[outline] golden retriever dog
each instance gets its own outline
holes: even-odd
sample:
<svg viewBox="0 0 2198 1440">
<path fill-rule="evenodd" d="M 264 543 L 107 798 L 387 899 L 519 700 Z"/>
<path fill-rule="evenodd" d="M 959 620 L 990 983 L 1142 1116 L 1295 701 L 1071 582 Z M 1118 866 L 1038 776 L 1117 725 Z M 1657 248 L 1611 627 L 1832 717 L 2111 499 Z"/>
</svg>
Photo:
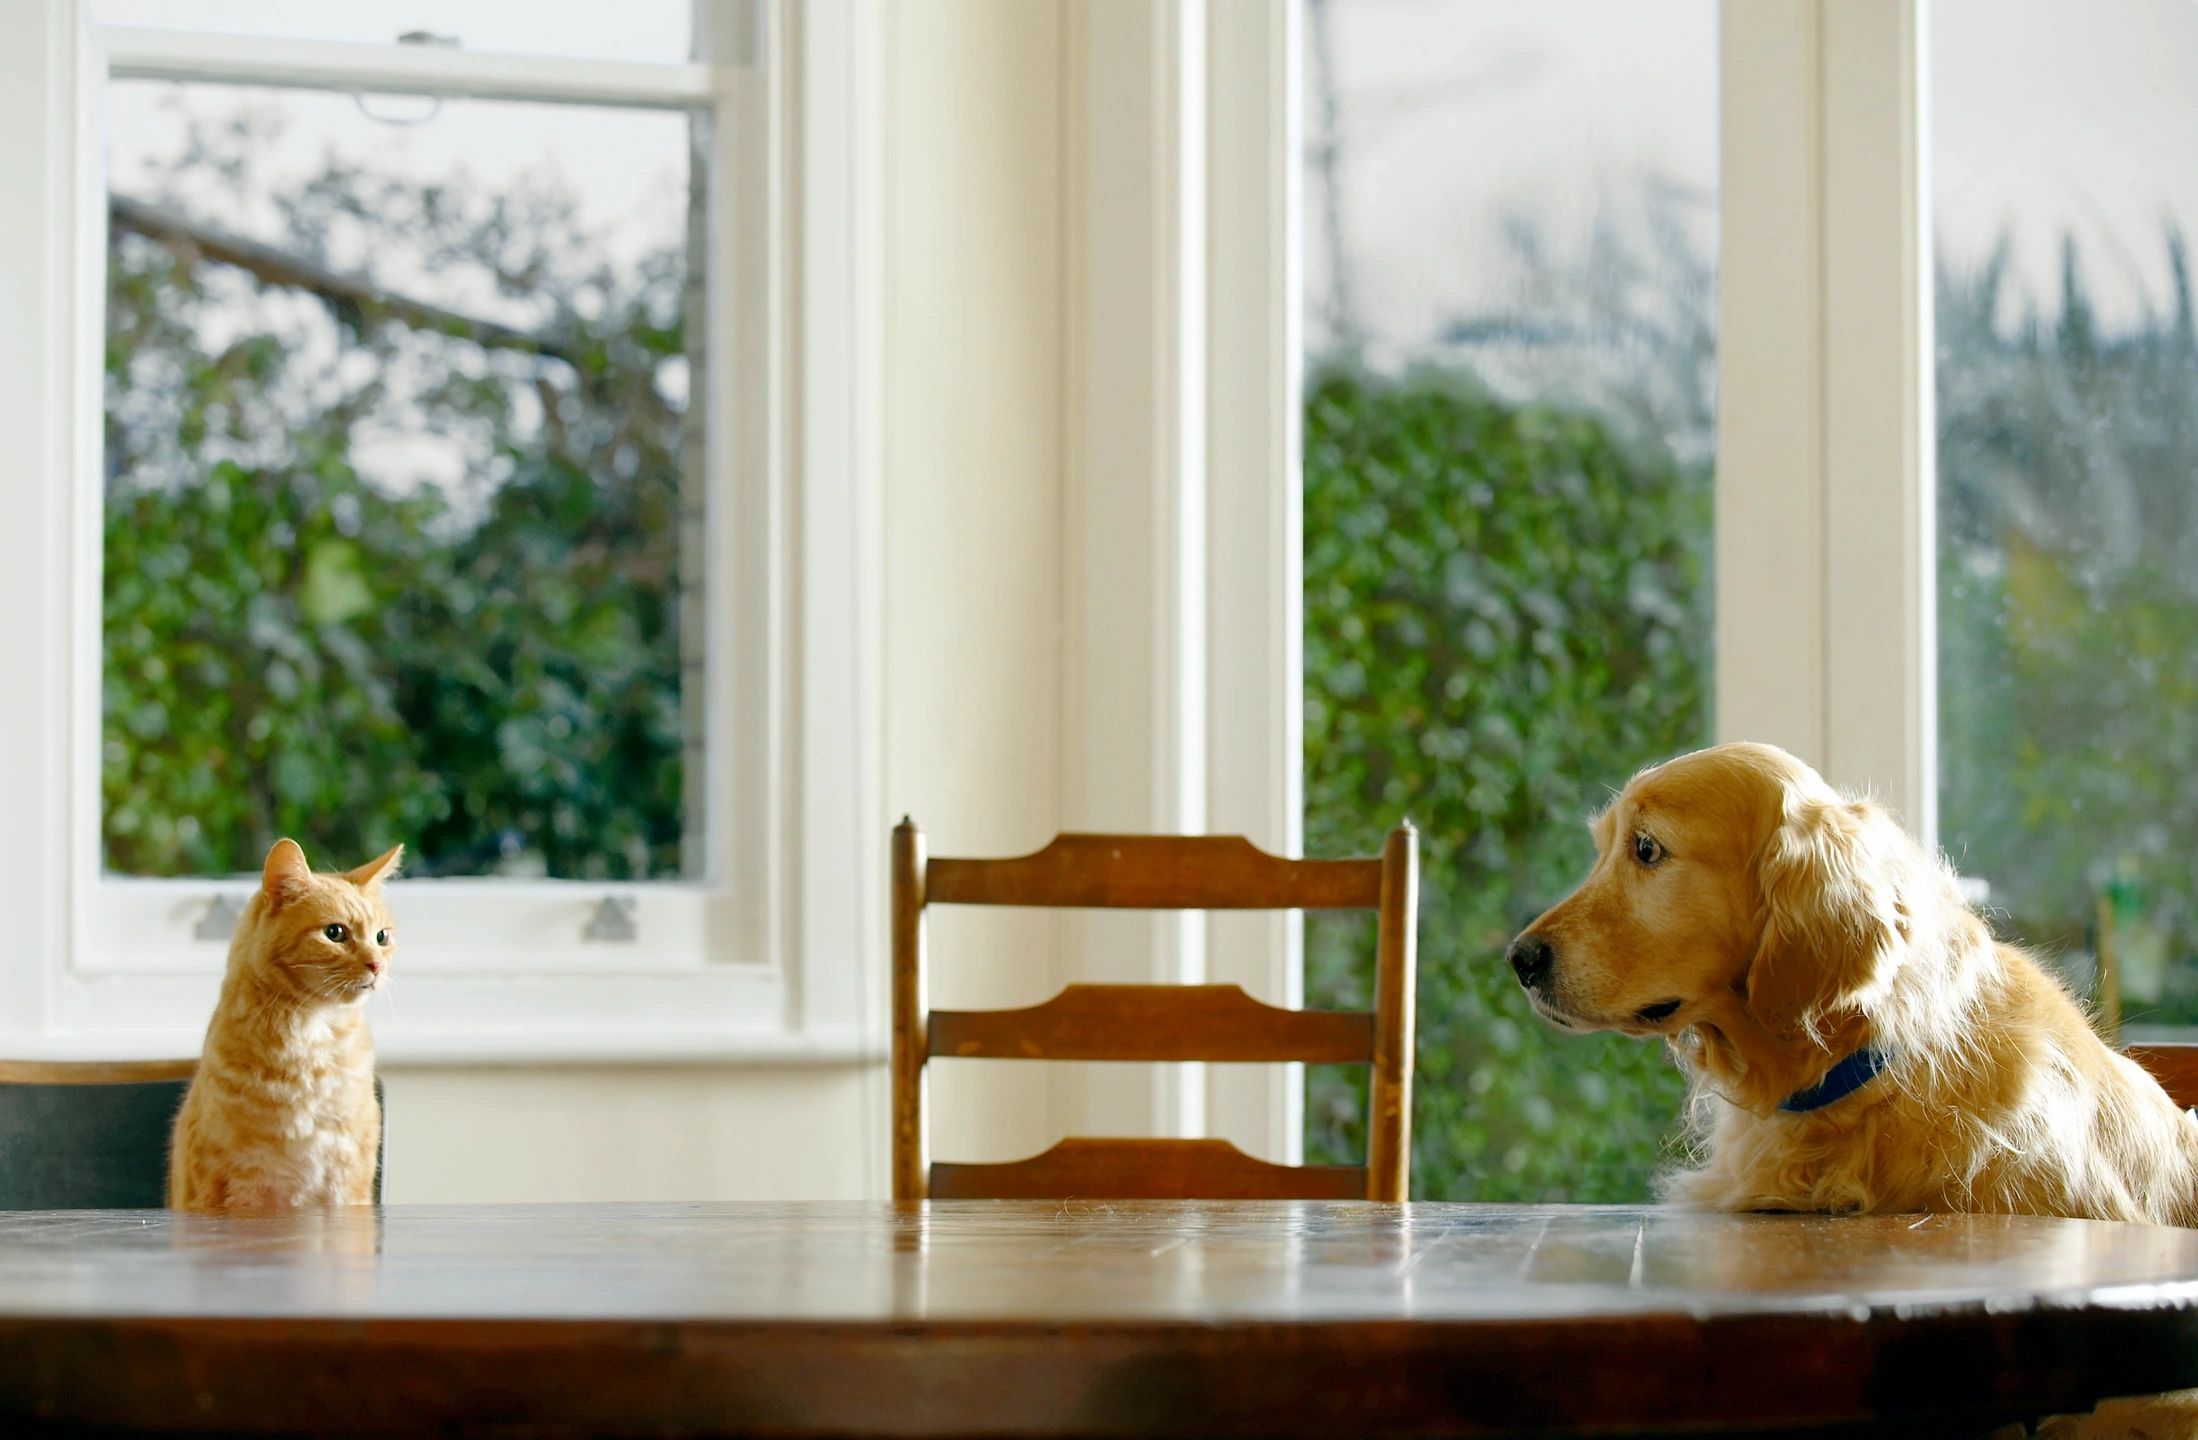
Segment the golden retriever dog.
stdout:
<svg viewBox="0 0 2198 1440">
<path fill-rule="evenodd" d="M 2005 1212 L 2198 1225 L 2198 1127 L 2139 1066 L 2107 1048 L 2068 993 L 2023 950 L 1997 941 L 1960 895 L 1953 872 L 1872 802 L 1844 797 L 1795 757 L 1768 745 L 1730 743 L 1645 770 L 1591 823 L 1599 854 L 1585 882 L 1514 940 L 1507 956 L 1537 1013 L 1561 1029 L 1663 1036 L 1693 1080 L 1698 1164 L 1666 1182 L 1671 1200 L 1721 1210 Z"/>
<path fill-rule="evenodd" d="M 2198 1225 L 2198 1127 L 2138 1065 L 2110 1050 L 2063 987 L 2021 948 L 1998 942 L 1961 897 L 1953 872 L 1871 801 L 1843 796 L 1797 758 L 1769 745 L 1728 743 L 1641 772 L 1591 824 L 1598 855 L 1584 883 L 1515 938 L 1506 956 L 1538 1015 L 1561 1029 L 1664 1037 L 1692 1081 L 1691 1122 L 1697 1163 L 1666 1180 L 1667 1199 L 1718 1210 L 2003 1212 L 2178 1225 Z M 2198 1391 L 2109 1403 L 2089 1417 L 2055 1417 L 2040 1434 L 2089 1437 L 2198 1436 Z"/>
</svg>

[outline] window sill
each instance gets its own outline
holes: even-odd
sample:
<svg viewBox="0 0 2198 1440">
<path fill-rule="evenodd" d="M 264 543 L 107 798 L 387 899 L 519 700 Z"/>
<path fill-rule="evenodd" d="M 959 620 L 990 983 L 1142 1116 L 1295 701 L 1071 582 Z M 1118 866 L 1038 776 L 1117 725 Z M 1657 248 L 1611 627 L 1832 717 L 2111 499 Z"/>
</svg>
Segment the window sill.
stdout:
<svg viewBox="0 0 2198 1440">
<path fill-rule="evenodd" d="M 884 1036 L 846 1027 L 807 1032 L 699 1027 L 663 1031 L 606 1026 L 561 1030 L 490 1032 L 425 1031 L 406 1034 L 399 1028 L 377 1040 L 377 1067 L 393 1071 L 447 1067 L 610 1066 L 713 1066 L 787 1068 L 868 1068 L 884 1063 L 889 1052 Z M 19 1060 L 84 1061 L 186 1057 L 198 1053 L 203 1033 L 166 1030 L 26 1036 L 0 1034 L 0 1055 Z"/>
</svg>

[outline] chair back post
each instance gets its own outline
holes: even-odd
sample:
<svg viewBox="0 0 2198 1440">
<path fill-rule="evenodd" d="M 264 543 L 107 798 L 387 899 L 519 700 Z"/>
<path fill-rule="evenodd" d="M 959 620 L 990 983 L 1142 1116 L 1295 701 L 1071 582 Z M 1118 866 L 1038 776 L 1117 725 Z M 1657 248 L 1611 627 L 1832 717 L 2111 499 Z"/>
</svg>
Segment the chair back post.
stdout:
<svg viewBox="0 0 2198 1440">
<path fill-rule="evenodd" d="M 2198 1045 L 2190 1042 L 2153 1042 L 2128 1045 L 2123 1052 L 2158 1082 L 2176 1106 L 2187 1109 L 2198 1107 Z"/>
<path fill-rule="evenodd" d="M 1416 926 L 1411 922 L 1417 907 L 1417 834 L 1408 819 L 1389 832 L 1383 847 L 1376 964 L 1374 1048 L 1370 1076 L 1367 1181 L 1369 1200 L 1400 1203 L 1408 1198 L 1411 1137 L 1412 1046 L 1416 983 Z"/>
<path fill-rule="evenodd" d="M 892 1082 L 893 1097 L 892 1158 L 893 1199 L 897 1202 L 922 1201 L 928 1195 L 928 1149 L 926 1131 L 925 1079 L 928 1044 L 925 986 L 925 922 L 927 853 L 924 832 L 906 816 L 892 834 L 892 931 L 893 987 Z"/>
</svg>

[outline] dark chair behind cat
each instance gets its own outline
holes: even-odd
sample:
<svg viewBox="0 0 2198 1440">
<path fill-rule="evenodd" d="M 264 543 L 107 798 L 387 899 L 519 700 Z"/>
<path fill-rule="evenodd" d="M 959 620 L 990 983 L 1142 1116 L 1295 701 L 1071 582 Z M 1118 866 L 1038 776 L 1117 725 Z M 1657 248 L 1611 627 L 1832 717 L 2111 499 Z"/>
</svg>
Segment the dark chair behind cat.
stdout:
<svg viewBox="0 0 2198 1440">
<path fill-rule="evenodd" d="M 154 1062 L 0 1062 L 0 1210 L 123 1208 L 159 1209 L 165 1205 L 169 1135 L 197 1062 L 187 1060 Z M 378 1154 L 374 1186 L 375 1203 L 381 1199 L 381 1158 Z"/>
</svg>

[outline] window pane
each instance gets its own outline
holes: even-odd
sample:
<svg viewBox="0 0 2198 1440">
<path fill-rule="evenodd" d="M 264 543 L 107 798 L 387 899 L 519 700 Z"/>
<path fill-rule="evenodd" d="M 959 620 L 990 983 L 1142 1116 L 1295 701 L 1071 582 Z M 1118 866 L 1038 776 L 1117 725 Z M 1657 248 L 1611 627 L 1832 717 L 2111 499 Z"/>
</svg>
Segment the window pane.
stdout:
<svg viewBox="0 0 2198 1440">
<path fill-rule="evenodd" d="M 421 32 L 452 41 L 469 51 L 649 62 L 683 62 L 690 58 L 693 0 L 623 0 L 618 4 L 543 4 L 512 0 L 347 0 L 340 4 L 290 0 L 91 0 L 94 23 L 264 37 L 360 43 L 391 43 L 407 33 Z"/>
<path fill-rule="evenodd" d="M 1308 363 L 1305 450 L 1307 851 L 1370 854 L 1399 817 L 1421 825 L 1424 863 L 1414 1193 L 1436 1199 L 1642 1199 L 1680 1107 L 1680 1084 L 1661 1048 L 1611 1037 L 1566 1037 L 1535 1022 L 1500 956 L 1511 934 L 1583 876 L 1593 852 L 1583 822 L 1636 767 L 1708 741 L 1716 90 L 1714 0 L 1641 6 L 1612 0 L 1304 0 Z M 1311 1004 L 1369 1003 L 1373 936 L 1363 920 L 1308 917 L 1307 993 Z M 1308 1088 L 1308 1152 L 1334 1162 L 1364 1155 L 1364 1072 L 1315 1072 Z"/>
<path fill-rule="evenodd" d="M 2077 9 L 2043 0 L 1943 0 L 1933 8 L 1933 166 L 1938 257 L 1940 775 L 1942 842 L 1963 871 L 1986 881 L 2002 928 L 2058 957 L 2079 989 L 2091 989 L 2101 950 L 2115 958 L 2121 999 L 2133 1021 L 2198 1024 L 2198 928 L 2191 857 L 2198 852 L 2198 359 L 2186 238 L 2198 225 L 2198 176 L 2189 141 L 2198 130 L 2198 9 L 2185 0 L 2141 0 Z"/>
<path fill-rule="evenodd" d="M 211 876 L 255 869 L 273 837 L 295 835 L 323 863 L 353 862 L 401 839 L 412 847 L 414 874 L 674 877 L 699 865 L 700 808 L 686 799 L 698 765 L 700 638 L 680 626 L 681 586 L 699 586 L 699 442 L 685 335 L 699 296 L 686 241 L 695 185 L 688 116 L 674 113 L 118 81 L 108 90 L 109 244 L 104 490 L 104 857 L 111 872 Z"/>
</svg>

